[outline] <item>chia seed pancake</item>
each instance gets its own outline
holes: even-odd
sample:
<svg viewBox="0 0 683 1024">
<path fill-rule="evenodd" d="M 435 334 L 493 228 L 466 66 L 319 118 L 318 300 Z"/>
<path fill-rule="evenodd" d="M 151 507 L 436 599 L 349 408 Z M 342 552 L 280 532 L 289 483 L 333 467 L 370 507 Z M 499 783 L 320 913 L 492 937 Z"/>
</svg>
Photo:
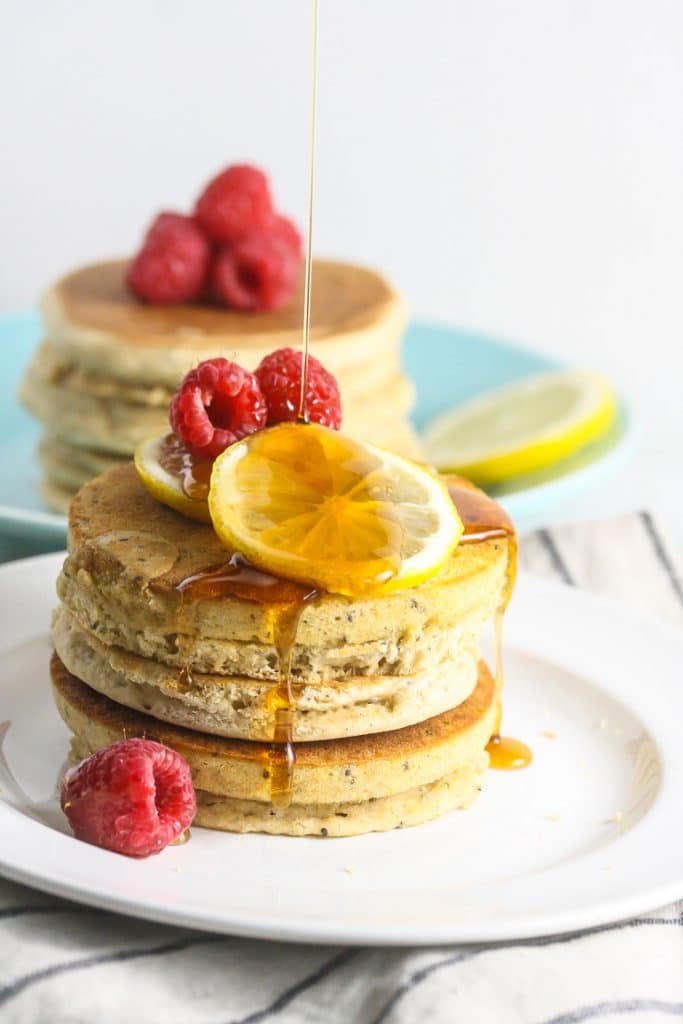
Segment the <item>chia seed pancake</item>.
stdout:
<svg viewBox="0 0 683 1024">
<path fill-rule="evenodd" d="M 159 720 L 216 735 L 270 742 L 273 732 L 273 715 L 270 702 L 274 681 L 244 676 L 191 673 L 192 686 L 186 686 L 186 673 L 155 660 L 140 657 L 117 647 L 106 646 L 81 625 L 63 606 L 54 614 L 53 637 L 56 652 L 67 669 L 96 691 L 125 706 L 146 713 Z M 347 675 L 343 680 L 307 682 L 297 689 L 292 735 L 294 741 L 318 740 L 370 734 L 405 727 L 459 705 L 469 697 L 477 682 L 478 630 L 471 633 L 456 655 L 408 675 Z"/>
<path fill-rule="evenodd" d="M 297 293 L 286 307 L 275 312 L 247 313 L 206 305 L 157 306 L 134 302 L 125 284 L 126 259 L 90 265 L 66 275 L 47 292 L 41 304 L 46 336 L 57 351 L 61 362 L 107 378 L 175 389 L 180 379 L 202 359 L 222 355 L 243 361 L 251 369 L 271 350 L 289 345 L 300 347 L 303 316 L 303 277 Z M 314 352 L 338 379 L 344 394 L 344 377 L 367 363 L 369 352 L 380 365 L 384 354 L 395 355 L 395 345 L 406 323 L 403 301 L 379 273 L 351 264 L 314 260 L 310 337 Z"/>
<path fill-rule="evenodd" d="M 42 500 L 46 507 L 55 512 L 64 515 L 68 515 L 70 504 L 74 493 L 72 488 L 68 487 L 51 477 L 44 477 L 39 486 L 39 490 Z"/>
<path fill-rule="evenodd" d="M 106 375 L 102 370 L 96 372 L 65 360 L 62 353 L 47 339 L 36 350 L 32 363 L 32 379 L 41 386 L 59 389 L 67 393 L 83 394 L 92 399 L 114 400 L 133 407 L 141 406 L 162 408 L 165 414 L 175 393 L 175 386 L 140 384 Z M 343 399 L 352 406 L 374 394 L 380 394 L 398 411 L 408 411 L 415 395 L 408 379 L 402 376 L 400 353 L 398 348 L 392 353 L 385 354 L 381 360 L 376 359 L 374 352 L 365 353 L 364 361 L 353 367 L 353 375 L 348 371 L 344 381 Z M 241 356 L 245 365 L 248 359 L 252 370 L 257 365 L 247 352 L 247 359 Z"/>
<path fill-rule="evenodd" d="M 58 595 L 80 624 L 102 641 L 175 667 L 187 661 L 192 671 L 242 675 L 248 659 L 254 659 L 248 675 L 271 678 L 276 661 L 272 607 L 234 595 L 196 599 L 177 589 L 189 578 L 226 563 L 230 556 L 210 525 L 192 522 L 156 501 L 139 482 L 132 463 L 111 469 L 85 486 L 70 505 L 69 552 L 58 582 Z M 507 539 L 499 537 L 474 544 L 459 544 L 441 572 L 416 588 L 353 600 L 328 593 L 303 608 L 293 654 L 293 678 L 305 681 L 360 675 L 372 666 L 373 674 L 409 674 L 421 665 L 435 664 L 428 650 L 435 641 L 437 658 L 449 650 L 438 638 L 461 626 L 462 636 L 493 615 L 504 589 L 510 551 Z"/>
<path fill-rule="evenodd" d="M 42 304 L 45 335 L 23 380 L 19 396 L 24 405 L 46 429 L 40 458 L 45 474 L 44 497 L 48 505 L 62 512 L 79 486 L 93 475 L 74 451 L 100 452 L 116 458 L 130 457 L 137 443 L 163 431 L 168 421 L 168 405 L 182 377 L 202 359 L 223 355 L 253 370 L 265 355 L 282 346 L 302 344 L 303 282 L 287 307 L 273 312 L 245 313 L 207 304 L 161 306 L 139 303 L 125 286 L 126 259 L 87 266 L 65 276 L 46 292 Z M 345 430 L 350 436 L 389 447 L 409 457 L 421 458 L 421 444 L 407 418 L 414 401 L 413 385 L 401 371 L 400 341 L 406 320 L 404 302 L 379 273 L 358 266 L 316 259 L 313 270 L 311 339 L 314 353 L 337 378 L 343 398 Z"/>
<path fill-rule="evenodd" d="M 38 459 L 46 477 L 69 492 L 69 502 L 73 493 L 95 476 L 124 461 L 128 461 L 128 456 L 119 456 L 73 446 L 53 436 L 43 438 L 38 449 Z"/>
<path fill-rule="evenodd" d="M 56 653 L 50 664 L 57 710 L 75 737 L 73 753 L 79 758 L 124 737 L 147 736 L 177 750 L 189 762 L 198 796 L 197 825 L 236 831 L 262 831 L 280 834 L 349 835 L 416 824 L 469 803 L 475 797 L 488 761 L 485 747 L 493 729 L 496 710 L 495 683 L 483 662 L 479 663 L 478 682 L 470 697 L 456 708 L 410 727 L 367 736 L 296 744 L 296 767 L 291 804 L 284 809 L 270 805 L 270 745 L 217 737 L 170 725 L 133 711 L 93 691 L 65 668 Z"/>
<path fill-rule="evenodd" d="M 51 381 L 45 377 L 39 363 L 34 359 L 23 381 L 20 397 L 25 408 L 44 425 L 49 435 L 65 439 L 73 446 L 129 456 L 139 442 L 168 429 L 168 402 L 165 406 L 143 403 L 135 404 L 122 400 L 115 395 L 104 397 L 65 387 L 63 383 Z M 346 434 L 386 446 L 392 441 L 392 433 L 403 426 L 405 437 L 398 436 L 398 443 L 405 447 L 410 439 L 416 448 L 415 436 L 408 432 L 408 425 L 402 422 L 412 406 L 414 397 L 412 383 L 400 374 L 386 375 L 378 391 L 373 389 L 359 395 L 354 403 L 344 391 L 344 429 Z M 381 403 L 377 401 L 377 393 L 382 395 Z"/>
</svg>

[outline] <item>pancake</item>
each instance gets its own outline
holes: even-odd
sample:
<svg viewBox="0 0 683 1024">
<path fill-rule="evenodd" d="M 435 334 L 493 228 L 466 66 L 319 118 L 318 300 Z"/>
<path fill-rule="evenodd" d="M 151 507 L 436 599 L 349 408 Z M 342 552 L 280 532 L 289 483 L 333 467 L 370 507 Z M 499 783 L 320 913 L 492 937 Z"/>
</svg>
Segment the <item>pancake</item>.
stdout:
<svg viewBox="0 0 683 1024">
<path fill-rule="evenodd" d="M 274 682 L 245 676 L 230 676 L 192 672 L 191 688 L 186 683 L 186 672 L 100 642 L 63 607 L 56 611 L 53 622 L 53 640 L 57 653 L 67 669 L 93 689 L 126 706 L 149 714 L 158 719 L 215 735 L 265 741 L 273 739 L 273 713 L 270 701 Z M 304 683 L 297 690 L 292 736 L 295 741 L 328 739 L 374 733 L 403 727 L 452 708 L 468 698 L 477 682 L 478 631 L 469 634 L 467 645 L 462 644 L 457 656 L 438 662 L 411 675 L 365 674 L 346 677 L 343 681 Z"/>
<path fill-rule="evenodd" d="M 53 436 L 42 438 L 38 450 L 38 459 L 47 477 L 65 488 L 74 492 L 95 476 L 124 461 L 128 461 L 128 456 L 123 457 L 74 446 Z"/>
<path fill-rule="evenodd" d="M 147 305 L 133 301 L 125 285 L 126 259 L 87 266 L 65 276 L 47 292 L 41 305 L 46 336 L 58 352 L 60 360 L 101 376 L 174 389 L 181 378 L 202 359 L 219 355 L 241 359 L 250 369 L 272 350 L 287 345 L 300 347 L 303 316 L 303 279 L 293 300 L 282 310 L 252 314 L 203 305 L 165 306 Z M 379 273 L 351 264 L 314 260 L 310 335 L 314 354 L 339 378 L 367 362 L 369 352 L 380 365 L 385 353 L 393 354 L 406 320 L 403 301 Z"/>
<path fill-rule="evenodd" d="M 113 461 L 131 456 L 138 443 L 167 429 L 169 404 L 182 377 L 204 359 L 223 355 L 253 370 L 265 355 L 282 346 L 301 346 L 303 313 L 303 280 L 288 306 L 275 312 L 244 313 L 205 303 L 158 307 L 135 301 L 124 284 L 128 260 L 92 264 L 68 274 L 47 291 L 42 304 L 45 339 L 39 346 L 20 386 L 20 401 L 46 430 L 39 456 L 45 475 L 44 498 L 50 507 L 63 512 L 75 490 L 104 467 L 90 470 L 85 461 L 72 455 L 75 450 L 105 453 Z M 410 458 L 423 458 L 420 440 L 407 418 L 415 400 L 413 384 L 401 371 L 400 339 L 407 320 L 402 300 L 380 274 L 351 264 L 314 260 L 311 337 L 313 352 L 336 377 L 342 394 L 345 432 L 352 437 L 388 447 Z"/>
<path fill-rule="evenodd" d="M 114 397 L 98 397 L 83 391 L 73 390 L 45 379 L 38 364 L 34 361 L 25 375 L 20 392 L 21 403 L 51 434 L 68 440 L 71 445 L 129 456 L 139 442 L 168 429 L 168 405 L 132 404 Z M 399 374 L 386 377 L 381 386 L 382 401 L 378 404 L 376 391 L 361 394 L 353 404 L 344 392 L 344 429 L 346 434 L 386 447 L 393 441 L 393 433 L 401 426 L 413 403 L 413 388 L 408 379 Z M 405 448 L 399 431 L 396 443 Z M 410 442 L 415 446 L 413 435 Z"/>
<path fill-rule="evenodd" d="M 50 341 L 44 340 L 36 351 L 31 364 L 33 380 L 43 387 L 52 387 L 63 392 L 87 395 L 90 399 L 114 400 L 133 408 L 141 405 L 159 408 L 166 413 L 177 386 L 142 384 L 106 375 L 103 369 L 96 372 L 64 359 L 62 354 Z M 414 395 L 412 385 L 402 374 L 399 347 L 378 361 L 372 352 L 366 354 L 364 361 L 347 370 L 339 382 L 342 389 L 344 404 L 351 407 L 373 395 L 383 394 L 382 413 L 386 403 L 397 412 L 405 412 L 412 406 Z"/>
<path fill-rule="evenodd" d="M 292 803 L 285 809 L 270 804 L 270 745 L 216 737 L 159 722 L 124 707 L 93 691 L 67 670 L 55 653 L 50 665 L 57 710 L 76 738 L 75 755 L 82 756 L 124 737 L 145 736 L 175 749 L 189 762 L 198 796 L 197 824 L 239 831 L 258 830 L 292 835 L 309 834 L 348 835 L 418 823 L 472 801 L 488 761 L 484 748 L 493 730 L 496 707 L 495 684 L 485 664 L 480 661 L 477 685 L 469 698 L 458 707 L 413 726 L 368 736 L 297 744 Z"/>
<path fill-rule="evenodd" d="M 73 492 L 71 488 L 66 487 L 53 478 L 47 477 L 40 482 L 40 494 L 44 503 L 50 510 L 63 515 L 67 515 L 69 510 L 71 501 L 73 497 Z"/>
<path fill-rule="evenodd" d="M 142 656 L 153 655 L 172 664 L 185 657 L 200 672 L 216 657 L 228 672 L 230 644 L 262 645 L 267 659 L 276 659 L 272 606 L 233 595 L 193 599 L 187 591 L 183 599 L 177 587 L 191 576 L 225 564 L 230 556 L 210 525 L 194 523 L 157 502 L 139 482 L 132 464 L 115 467 L 83 487 L 70 506 L 69 552 L 57 585 L 61 600 L 95 635 Z M 327 593 L 305 607 L 300 619 L 293 655 L 294 673 L 305 677 L 307 663 L 325 664 L 327 652 L 331 652 L 331 678 L 345 648 L 380 644 L 410 661 L 409 647 L 424 644 L 424 636 L 447 632 L 471 618 L 487 619 L 494 613 L 504 588 L 510 550 L 506 538 L 496 538 L 475 544 L 459 544 L 443 570 L 418 587 L 385 595 L 355 599 Z M 194 649 L 198 639 L 201 660 L 195 661 Z"/>
</svg>

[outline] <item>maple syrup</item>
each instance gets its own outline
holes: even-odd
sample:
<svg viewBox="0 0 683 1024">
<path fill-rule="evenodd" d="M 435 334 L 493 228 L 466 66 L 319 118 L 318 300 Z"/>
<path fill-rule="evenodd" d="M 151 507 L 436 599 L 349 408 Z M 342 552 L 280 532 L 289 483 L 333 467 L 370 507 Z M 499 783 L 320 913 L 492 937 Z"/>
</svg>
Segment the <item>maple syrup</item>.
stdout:
<svg viewBox="0 0 683 1024">
<path fill-rule="evenodd" d="M 512 737 L 501 736 L 498 732 L 493 734 L 486 748 L 489 755 L 489 767 L 496 770 L 517 770 L 525 768 L 531 763 L 533 755 L 529 747 L 523 742 Z"/>
<path fill-rule="evenodd" d="M 282 807 L 291 803 L 296 756 L 293 741 L 295 712 L 303 683 L 293 681 L 291 667 L 299 623 L 306 606 L 321 596 L 317 589 L 272 575 L 253 566 L 241 554 L 234 554 L 227 563 L 190 576 L 177 585 L 182 601 L 231 596 L 257 602 L 267 607 L 269 624 L 278 662 L 277 682 L 266 695 L 266 705 L 273 714 L 273 742 L 269 745 L 267 755 L 271 804 Z M 531 751 L 520 741 L 500 736 L 501 694 L 503 684 L 502 633 L 503 616 L 511 595 L 516 573 L 516 534 L 511 520 L 497 504 L 480 492 L 470 490 L 452 482 L 449 491 L 465 527 L 461 543 L 475 543 L 498 537 L 506 538 L 509 552 L 504 593 L 495 619 L 496 677 L 498 704 L 496 728 L 487 748 L 492 768 L 522 768 L 531 761 Z M 314 199 L 318 45 L 318 0 L 313 0 L 309 171 L 303 305 L 303 351 L 297 420 L 307 424 L 306 398 L 310 335 L 312 272 L 312 234 Z M 197 462 L 169 438 L 161 461 L 162 467 L 181 476 L 184 492 L 191 498 L 206 500 L 209 489 L 212 463 Z M 399 568 L 387 554 L 394 546 L 396 558 L 401 549 L 390 542 L 397 539 L 386 534 L 381 545 L 384 562 L 381 575 L 389 579 Z M 193 685 L 188 653 L 179 675 L 178 689 L 190 689 Z"/>
<path fill-rule="evenodd" d="M 278 659 L 278 679 L 266 696 L 266 705 L 273 715 L 273 742 L 268 748 L 266 757 L 270 782 L 270 799 L 274 806 L 287 806 L 292 798 L 295 752 L 293 744 L 293 729 L 296 704 L 302 684 L 292 679 L 291 667 L 292 655 L 301 616 L 306 606 L 319 598 L 320 592 L 312 587 L 276 576 L 255 567 L 239 554 L 234 554 L 226 563 L 203 571 L 186 578 L 176 586 L 182 600 L 200 601 L 207 598 L 218 599 L 230 596 L 259 603 L 267 609 L 267 620 Z M 191 673 L 187 661 L 179 674 L 179 687 L 191 682 Z"/>
<path fill-rule="evenodd" d="M 511 737 L 501 736 L 502 716 L 502 693 L 504 682 L 504 672 L 502 646 L 504 614 L 511 598 L 517 572 L 517 537 L 511 519 L 499 505 L 482 492 L 465 487 L 452 480 L 447 483 L 450 495 L 463 523 L 464 528 L 460 544 L 478 543 L 498 537 L 506 539 L 508 546 L 508 559 L 503 592 L 494 619 L 495 676 L 497 699 L 496 717 L 493 734 L 486 748 L 489 755 L 491 768 L 499 770 L 517 770 L 528 766 L 534 757 L 530 748 L 521 741 Z"/>
<path fill-rule="evenodd" d="M 311 94 L 309 148 L 309 172 L 308 191 L 303 312 L 303 351 L 298 413 L 299 421 L 307 422 L 306 397 L 310 333 L 312 270 L 312 236 L 315 180 L 315 157 L 318 67 L 318 0 L 313 0 L 312 23 Z"/>
<path fill-rule="evenodd" d="M 180 480 L 184 494 L 193 500 L 204 501 L 208 498 L 213 461 L 198 460 L 187 451 L 182 441 L 173 433 L 169 433 L 160 447 L 158 455 L 158 462 L 162 469 Z"/>
</svg>

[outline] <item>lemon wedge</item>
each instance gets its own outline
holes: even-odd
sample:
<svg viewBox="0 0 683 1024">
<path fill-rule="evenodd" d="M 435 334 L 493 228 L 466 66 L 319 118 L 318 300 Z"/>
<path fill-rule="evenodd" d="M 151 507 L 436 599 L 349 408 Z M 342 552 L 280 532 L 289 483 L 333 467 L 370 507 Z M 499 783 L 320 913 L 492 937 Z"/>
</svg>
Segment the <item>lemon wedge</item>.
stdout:
<svg viewBox="0 0 683 1024">
<path fill-rule="evenodd" d="M 157 500 L 189 518 L 205 522 L 211 522 L 207 501 L 212 463 L 197 460 L 188 453 L 178 438 L 172 433 L 165 433 L 142 442 L 135 448 L 134 459 L 137 472 L 143 485 Z"/>
<path fill-rule="evenodd" d="M 282 423 L 239 440 L 217 458 L 211 478 L 209 506 L 214 529 L 227 548 L 241 553 L 255 565 L 274 574 L 347 596 L 412 587 L 438 572 L 458 542 L 463 528 L 444 483 L 433 473 L 387 451 L 348 438 L 319 424 Z"/>
<path fill-rule="evenodd" d="M 597 374 L 575 371 L 561 371 L 541 374 L 487 393 L 439 416 L 428 425 L 422 436 L 428 457 L 441 472 L 456 472 L 483 486 L 500 483 L 513 477 L 541 469 L 570 455 L 604 434 L 614 421 L 617 413 L 617 400 L 611 385 Z"/>
</svg>

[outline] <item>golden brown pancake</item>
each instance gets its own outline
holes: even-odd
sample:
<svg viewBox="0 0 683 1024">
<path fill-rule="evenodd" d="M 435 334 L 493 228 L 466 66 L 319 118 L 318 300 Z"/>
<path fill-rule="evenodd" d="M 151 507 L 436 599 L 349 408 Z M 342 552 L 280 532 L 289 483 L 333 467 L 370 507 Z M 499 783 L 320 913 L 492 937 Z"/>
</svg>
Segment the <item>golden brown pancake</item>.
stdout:
<svg viewBox="0 0 683 1024">
<path fill-rule="evenodd" d="M 42 307 L 46 336 L 62 355 L 70 354 L 79 366 L 138 384 L 144 381 L 176 387 L 179 378 L 200 360 L 217 354 L 232 355 L 237 351 L 245 362 L 255 364 L 273 348 L 301 345 L 303 310 L 303 280 L 289 305 L 275 312 L 245 313 L 205 304 L 166 306 L 150 305 L 134 301 L 125 285 L 126 260 L 89 265 L 66 275 L 44 295 Z M 354 368 L 369 360 L 369 350 L 363 347 L 372 337 L 376 359 L 385 347 L 391 350 L 405 322 L 403 303 L 381 274 L 351 264 L 314 260 L 310 338 L 315 352 L 334 374 L 342 367 Z"/>
<path fill-rule="evenodd" d="M 198 824 L 241 831 L 259 830 L 293 834 L 351 834 L 417 823 L 473 799 L 487 762 L 484 749 L 492 730 L 496 706 L 494 681 L 484 663 L 480 663 L 478 684 L 470 697 L 457 708 L 413 726 L 376 735 L 295 745 L 296 765 L 291 806 L 281 809 L 270 805 L 271 745 L 216 737 L 165 724 L 126 708 L 96 693 L 68 672 L 55 653 L 50 666 L 57 709 L 77 740 L 74 750 L 82 756 L 125 737 L 146 736 L 177 750 L 188 761 L 199 796 Z"/>
<path fill-rule="evenodd" d="M 156 501 L 141 484 L 131 463 L 111 469 L 85 486 L 71 504 L 69 527 L 69 554 L 58 582 L 58 595 L 80 622 L 101 639 L 144 656 L 152 655 L 174 666 L 187 657 L 191 666 L 199 671 L 213 671 L 211 664 L 222 658 L 222 671 L 230 673 L 230 644 L 265 645 L 266 660 L 275 658 L 272 613 L 266 604 L 233 595 L 195 599 L 178 589 L 187 578 L 227 563 L 231 553 L 224 548 L 211 526 L 191 521 Z M 438 637 L 470 620 L 479 623 L 492 616 L 502 597 L 510 551 L 508 539 L 499 537 L 479 543 L 458 545 L 444 568 L 428 581 L 413 588 L 384 595 L 353 599 L 326 593 L 305 608 L 300 619 L 293 661 L 294 678 L 306 678 L 311 661 L 309 650 L 332 653 L 330 679 L 344 670 L 337 652 L 351 647 L 364 664 L 359 646 L 366 645 L 369 662 L 376 661 L 376 645 L 381 643 L 387 671 L 412 671 L 410 651 L 414 644 L 422 654 L 433 641 L 441 654 Z M 192 638 L 189 651 L 183 639 Z"/>
<path fill-rule="evenodd" d="M 267 741 L 273 738 L 272 690 L 278 673 L 271 679 L 260 679 L 246 673 L 240 676 L 191 672 L 191 685 L 187 685 L 187 671 L 181 666 L 169 666 L 162 661 L 139 656 L 101 642 L 62 605 L 54 615 L 52 636 L 56 651 L 67 668 L 90 687 L 117 702 L 167 722 L 221 736 Z M 329 681 L 307 681 L 297 688 L 292 737 L 296 742 L 369 734 L 403 727 L 450 709 L 468 698 L 476 684 L 479 653 L 478 632 L 471 631 L 466 641 L 462 638 L 455 655 L 422 666 L 413 674 L 372 674 L 366 671 Z"/>
<path fill-rule="evenodd" d="M 140 303 L 125 286 L 126 260 L 88 265 L 65 276 L 46 292 L 42 304 L 45 335 L 23 379 L 19 395 L 25 408 L 43 424 L 47 444 L 43 444 L 44 495 L 49 506 L 61 511 L 84 478 L 80 459 L 70 454 L 77 449 L 119 457 L 131 456 L 138 443 L 167 427 L 169 402 L 182 378 L 202 360 L 219 356 L 231 358 L 252 371 L 268 353 L 285 346 L 302 346 L 303 294 L 301 286 L 286 308 L 272 312 L 244 313 L 208 303 L 167 306 Z M 345 430 L 350 436 L 390 448 L 410 458 L 422 458 L 420 441 L 408 417 L 414 401 L 414 386 L 401 370 L 400 340 L 407 320 L 403 301 L 379 273 L 354 265 L 317 259 L 313 268 L 311 350 L 336 377 L 341 391 Z M 68 452 L 66 461 L 55 457 L 54 445 Z"/>
</svg>

